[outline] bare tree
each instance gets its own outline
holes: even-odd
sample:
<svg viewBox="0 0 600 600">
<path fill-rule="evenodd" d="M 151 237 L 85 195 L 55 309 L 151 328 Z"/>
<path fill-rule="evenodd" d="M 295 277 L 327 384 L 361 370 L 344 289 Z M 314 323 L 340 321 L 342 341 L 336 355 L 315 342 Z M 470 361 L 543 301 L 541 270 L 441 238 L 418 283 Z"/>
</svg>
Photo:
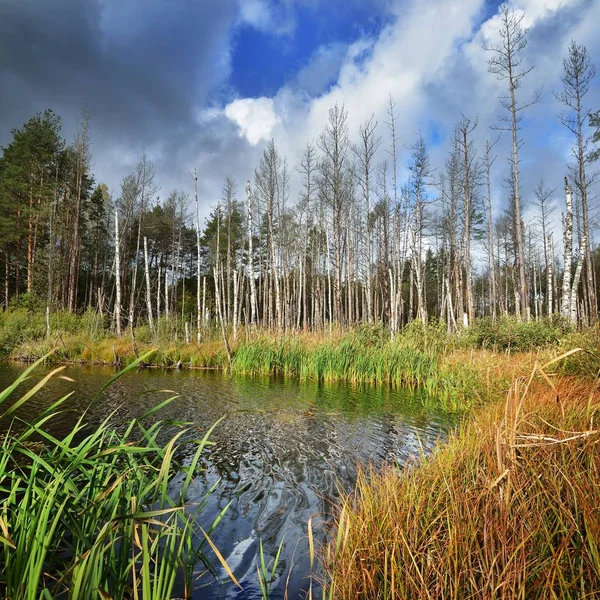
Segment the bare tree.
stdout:
<svg viewBox="0 0 600 600">
<path fill-rule="evenodd" d="M 381 138 L 376 133 L 377 123 L 372 115 L 368 120 L 359 127 L 359 143 L 351 146 L 357 162 L 354 172 L 357 182 L 362 192 L 364 202 L 365 224 L 364 244 L 365 248 L 365 288 L 367 312 L 367 319 L 368 323 L 373 323 L 373 314 L 371 280 L 372 251 L 371 246 L 371 199 L 373 175 L 373 162 L 375 154 L 381 142 Z"/>
<path fill-rule="evenodd" d="M 150 280 L 150 264 L 148 252 L 148 247 L 147 238 L 145 235 L 143 239 L 144 249 L 145 277 L 146 287 L 146 304 L 148 321 L 152 334 L 156 339 L 156 331 L 154 325 L 152 309 L 151 289 Z"/>
<path fill-rule="evenodd" d="M 535 190 L 536 204 L 540 211 L 539 218 L 542 236 L 545 262 L 547 285 L 546 291 L 547 303 L 547 312 L 549 316 L 553 314 L 553 265 L 554 257 L 551 248 L 551 243 L 549 243 L 551 236 L 548 231 L 549 223 L 549 219 L 555 208 L 553 197 L 555 190 L 546 188 L 543 178 L 541 178 Z"/>
<path fill-rule="evenodd" d="M 527 45 L 528 28 L 521 27 L 524 15 L 516 12 L 510 5 L 503 3 L 500 7 L 501 26 L 499 31 L 502 41 L 498 44 L 487 44 L 483 47 L 494 54 L 488 62 L 489 71 L 497 76 L 497 78 L 508 82 L 509 96 L 499 98 L 503 108 L 508 111 L 509 115 L 499 117 L 499 122 L 504 123 L 496 129 L 512 131 L 512 152 L 509 160 L 511 166 L 514 209 L 514 226 L 519 276 L 520 300 L 522 317 L 527 319 L 531 318 L 527 295 L 527 283 L 525 269 L 525 258 L 523 237 L 522 214 L 519 175 L 519 152 L 522 142 L 519 138 L 519 125 L 522 120 L 522 111 L 540 100 L 541 95 L 538 91 L 530 102 L 524 103 L 517 100 L 516 91 L 520 86 L 523 79 L 534 67 L 521 69 L 522 60 L 520 55 Z"/>
<path fill-rule="evenodd" d="M 273 140 L 271 140 L 264 152 L 258 168 L 255 173 L 255 183 L 259 196 L 264 204 L 267 221 L 269 252 L 270 250 L 271 273 L 274 285 L 275 295 L 275 319 L 279 330 L 283 330 L 283 321 L 279 264 L 279 256 L 277 234 L 279 230 L 277 216 L 278 195 L 280 191 L 282 162 Z"/>
<path fill-rule="evenodd" d="M 409 168 L 411 175 L 411 190 L 414 199 L 413 218 L 413 228 L 411 234 L 412 264 L 417 293 L 417 313 L 424 325 L 427 321 L 427 312 L 424 283 L 423 241 L 426 192 L 426 186 L 431 173 L 429 154 L 424 140 L 420 132 L 418 139 L 412 149 L 412 159 Z"/>
<path fill-rule="evenodd" d="M 464 249 L 465 283 L 466 299 L 468 315 L 468 323 L 471 324 L 474 320 L 475 316 L 472 283 L 471 247 L 472 225 L 473 201 L 473 190 L 474 160 L 472 144 L 468 138 L 477 126 L 477 118 L 473 121 L 469 118 L 464 116 L 458 126 L 459 134 L 459 142 L 463 157 L 463 182 L 464 204 Z"/>
<path fill-rule="evenodd" d="M 121 275 L 120 252 L 119 218 L 118 209 L 115 209 L 115 276 L 116 294 L 114 312 L 117 335 L 120 339 L 122 334 L 121 329 Z"/>
<path fill-rule="evenodd" d="M 196 300 L 197 306 L 197 343 L 199 344 L 201 340 L 202 323 L 203 317 L 201 310 L 201 248 L 200 225 L 200 219 L 198 195 L 198 183 L 196 167 L 195 167 L 193 173 L 196 222 L 196 227 L 197 259 L 196 271 L 197 281 L 197 296 Z M 160 281 L 160 274 L 159 276 L 159 283 Z M 159 291 L 160 289 L 160 282 L 159 284 Z"/>
<path fill-rule="evenodd" d="M 253 327 L 256 323 L 258 312 L 254 261 L 254 255 L 253 240 L 254 236 L 253 225 L 254 199 L 249 179 L 246 185 L 247 206 L 248 248 L 248 255 L 247 259 L 248 269 L 248 275 L 250 287 L 250 322 Z"/>
<path fill-rule="evenodd" d="M 307 328 L 309 320 L 308 305 L 307 280 L 307 255 L 309 239 L 309 233 L 312 228 L 312 215 L 311 210 L 314 210 L 312 203 L 316 185 L 315 180 L 317 170 L 316 153 L 315 148 L 312 143 L 308 143 L 303 154 L 300 165 L 297 170 L 302 177 L 302 189 L 300 201 L 300 209 L 304 217 L 304 227 L 302 260 L 300 264 L 301 272 L 299 302 L 302 306 L 302 311 L 298 310 L 297 328 L 300 326 L 300 316 L 302 313 L 305 330 Z"/>
<path fill-rule="evenodd" d="M 342 315 L 342 285 L 343 259 L 342 244 L 344 211 L 348 200 L 347 187 L 349 138 L 347 120 L 347 112 L 344 106 L 340 106 L 336 103 L 329 111 L 329 117 L 328 124 L 318 140 L 318 146 L 323 154 L 321 165 L 322 188 L 332 210 L 333 262 L 334 271 L 333 292 L 333 320 L 341 323 Z"/>
<path fill-rule="evenodd" d="M 575 164 L 571 172 L 571 179 L 575 185 L 580 195 L 583 221 L 583 236 L 588 242 L 590 239 L 589 216 L 589 201 L 588 192 L 591 182 L 586 175 L 586 166 L 589 154 L 589 138 L 585 136 L 583 127 L 590 114 L 590 110 L 585 108 L 582 103 L 589 90 L 590 83 L 595 74 L 595 68 L 590 60 L 586 47 L 571 41 L 569 46 L 568 55 L 563 61 L 563 73 L 561 78 L 564 88 L 555 94 L 556 99 L 567 108 L 560 116 L 561 123 L 575 136 L 575 145 L 573 149 Z M 592 320 L 596 321 L 598 316 L 597 297 L 594 282 L 594 274 L 590 244 L 585 243 L 585 264 L 587 295 L 589 302 L 589 313 Z"/>
<path fill-rule="evenodd" d="M 486 140 L 485 162 L 487 191 L 488 217 L 488 254 L 489 262 L 488 266 L 490 281 L 490 303 L 492 320 L 495 320 L 497 316 L 497 300 L 498 296 L 497 291 L 496 265 L 494 251 L 493 219 L 492 204 L 491 179 L 491 168 L 497 157 L 490 158 L 490 152 L 494 145 L 498 142 L 498 138 L 490 145 L 489 140 Z"/>
<path fill-rule="evenodd" d="M 571 274 L 573 241 L 573 212 L 572 189 L 568 182 L 568 180 L 565 176 L 565 193 L 566 213 L 563 217 L 563 233 L 564 255 L 564 267 L 562 297 L 562 314 L 567 319 L 571 319 Z"/>
</svg>

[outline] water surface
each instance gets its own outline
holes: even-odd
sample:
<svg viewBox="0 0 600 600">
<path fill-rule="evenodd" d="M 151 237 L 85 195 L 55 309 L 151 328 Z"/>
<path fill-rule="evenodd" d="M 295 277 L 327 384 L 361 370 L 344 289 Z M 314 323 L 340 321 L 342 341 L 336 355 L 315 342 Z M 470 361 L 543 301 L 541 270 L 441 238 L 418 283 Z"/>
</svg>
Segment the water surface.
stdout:
<svg viewBox="0 0 600 600">
<path fill-rule="evenodd" d="M 139 416 L 166 397 L 165 389 L 176 391 L 181 396 L 159 413 L 161 418 L 190 422 L 203 430 L 225 415 L 212 436 L 215 445 L 207 454 L 204 472 L 196 478 L 190 492 L 192 501 L 201 499 L 209 485 L 221 481 L 201 517 L 207 527 L 228 503 L 232 504 L 212 537 L 243 586 L 242 592 L 228 581 L 223 572 L 218 580 L 207 574 L 198 580 L 194 599 L 241 599 L 260 598 L 256 575 L 258 540 L 262 539 L 267 560 L 274 556 L 280 542 L 284 539 L 279 581 L 274 584 L 272 598 L 283 598 L 289 567 L 293 565 L 288 586 L 289 598 L 300 598 L 308 585 L 307 522 L 312 517 L 317 526 L 317 537 L 323 541 L 329 514 L 341 488 L 352 489 L 359 465 L 397 464 L 400 468 L 430 451 L 438 440 L 446 436 L 455 421 L 447 415 L 422 408 L 417 399 L 406 392 L 383 387 L 314 384 L 278 379 L 250 379 L 200 371 L 168 371 L 147 369 L 127 374 L 90 404 L 92 397 L 114 373 L 110 368 L 69 367 L 62 373 L 76 381 L 54 380 L 18 414 L 25 418 L 32 417 L 65 393 L 75 390 L 51 426 L 54 433 L 65 433 L 82 412 L 86 411 L 86 422 L 97 423 L 113 412 L 116 422 Z M 0 389 L 7 387 L 23 370 L 20 366 L 0 364 Z M 40 369 L 33 378 L 36 382 L 44 372 Z"/>
</svg>

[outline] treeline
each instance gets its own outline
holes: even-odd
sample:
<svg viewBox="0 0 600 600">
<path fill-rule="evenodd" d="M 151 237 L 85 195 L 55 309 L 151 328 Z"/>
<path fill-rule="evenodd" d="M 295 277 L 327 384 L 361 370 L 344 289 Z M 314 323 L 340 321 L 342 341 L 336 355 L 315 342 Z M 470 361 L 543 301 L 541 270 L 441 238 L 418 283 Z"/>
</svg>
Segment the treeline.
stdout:
<svg viewBox="0 0 600 600">
<path fill-rule="evenodd" d="M 200 223 L 196 171 L 189 192 L 173 191 L 160 201 L 153 164 L 145 155 L 113 194 L 91 174 L 90 113 L 83 111 L 75 141 L 68 143 L 60 137 L 60 118 L 50 110 L 35 116 L 14 133 L 0 160 L 0 207 L 1 297 L 4 308 L 17 304 L 76 312 L 96 310 L 119 336 L 143 320 L 155 334 L 160 322 L 198 341 L 213 326 L 236 339 L 241 326 L 290 331 L 383 322 L 395 333 L 413 319 L 443 319 L 450 329 L 471 324 L 476 317 L 514 314 L 523 320 L 559 314 L 574 324 L 590 324 L 598 320 L 597 263 L 592 243 L 591 190 L 595 177 L 591 165 L 599 156 L 593 145 L 600 140 L 600 111 L 591 112 L 585 98 L 595 73 L 585 47 L 571 42 L 556 100 L 562 106 L 561 121 L 573 137 L 573 162 L 565 167 L 564 191 L 556 193 L 554 173 L 535 189 L 537 221 L 524 224 L 520 183 L 521 151 L 520 122 L 540 98 L 521 98 L 519 86 L 530 70 L 520 67 L 528 39 L 521 17 L 507 5 L 501 6 L 501 43 L 490 48 L 489 71 L 506 82 L 507 95 L 501 99 L 497 130 L 482 149 L 475 146 L 473 135 L 478 119 L 461 115 L 445 165 L 432 166 L 425 140 L 420 134 L 412 143 L 407 180 L 400 181 L 397 152 L 401 143 L 396 105 L 390 97 L 386 122 L 382 128 L 372 117 L 351 135 L 345 106 L 333 105 L 321 136 L 307 145 L 299 165 L 290 166 L 273 141 L 267 144 L 253 179 L 242 193 L 229 177 L 214 210 L 204 224 Z M 491 180 L 495 162 L 494 146 L 502 130 L 511 138 L 510 174 L 506 181 L 508 208 L 498 219 L 493 217 Z M 561 236 L 554 230 L 556 197 L 564 198 Z M 293 199 L 291 189 L 301 190 Z"/>
</svg>

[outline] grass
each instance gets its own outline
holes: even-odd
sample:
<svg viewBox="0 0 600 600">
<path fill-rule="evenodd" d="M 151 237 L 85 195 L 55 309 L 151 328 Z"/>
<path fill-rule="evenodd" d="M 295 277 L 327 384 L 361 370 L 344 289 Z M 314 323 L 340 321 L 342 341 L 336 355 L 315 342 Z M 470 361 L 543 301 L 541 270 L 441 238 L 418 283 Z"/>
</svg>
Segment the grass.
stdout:
<svg viewBox="0 0 600 600">
<path fill-rule="evenodd" d="M 446 445 L 402 473 L 395 468 L 361 471 L 353 494 L 342 494 L 330 540 L 322 552 L 322 597 L 350 599 L 425 598 L 595 598 L 600 588 L 600 432 L 596 424 L 600 407 L 600 386 L 595 378 L 600 364 L 600 337 L 597 331 L 571 332 L 552 322 L 527 325 L 504 320 L 496 324 L 480 322 L 459 336 L 447 336 L 443 327 L 414 324 L 393 340 L 381 326 L 323 334 L 275 335 L 243 332 L 229 364 L 218 338 L 199 344 L 176 344 L 166 337 L 151 362 L 163 366 L 182 365 L 221 369 L 240 374 L 400 386 L 423 390 L 422 402 L 453 411 L 474 410 Z M 224 563 L 209 539 L 214 523 L 205 531 L 197 524 L 203 501 L 191 508 L 184 493 L 207 442 L 204 436 L 189 466 L 177 464 L 179 433 L 165 445 L 158 442 L 163 424 L 146 427 L 137 419 L 120 435 L 106 423 L 89 435 L 80 421 L 66 439 L 56 440 L 43 431 L 52 410 L 21 431 L 12 426 L 2 442 L 0 494 L 7 499 L 0 510 L 0 541 L 4 552 L 0 581 L 10 598 L 54 597 L 93 598 L 170 598 L 176 582 L 182 582 L 184 596 L 193 588 L 193 565 L 201 561 L 211 570 L 203 549 L 206 545 Z M 128 339 L 116 340 L 105 333 L 93 336 L 71 324 L 71 331 L 45 339 L 25 336 L 10 352 L 15 356 L 38 356 L 42 350 L 56 348 L 60 359 L 132 364 L 150 361 L 144 356 L 137 360 Z M 279 552 L 270 566 L 261 553 L 256 573 L 264 599 L 278 575 Z M 183 492 L 173 499 L 169 493 L 174 476 L 184 478 Z M 312 569 L 317 556 L 309 522 L 309 550 Z M 140 352 L 151 342 L 142 329 L 138 340 Z M 310 598 L 318 572 L 310 573 Z M 21 314 L 16 321 L 28 327 Z"/>
<path fill-rule="evenodd" d="M 0 393 L 0 425 L 4 432 L 0 444 L 0 586 L 6 599 L 23 600 L 62 598 L 87 600 L 128 599 L 168 600 L 176 594 L 188 598 L 197 582 L 199 564 L 207 572 L 213 569 L 205 551 L 207 546 L 213 548 L 210 536 L 226 509 L 204 530 L 198 522 L 210 491 L 192 502 L 188 497 L 189 486 L 198 472 L 211 429 L 193 440 L 194 451 L 184 465 L 178 461 L 184 437 L 194 434 L 193 427 L 182 428 L 164 442 L 166 424 L 159 421 L 146 425 L 146 420 L 174 398 L 169 398 L 143 416 L 117 429 L 112 426 L 110 417 L 91 431 L 82 416 L 69 432 L 60 438 L 52 435 L 48 427 L 68 396 L 59 400 L 31 422 L 23 422 L 14 415 L 52 378 L 59 376 L 63 367 L 57 368 L 11 403 L 37 365 L 33 365 L 8 388 Z"/>
<path fill-rule="evenodd" d="M 393 340 L 382 325 L 371 325 L 343 331 L 335 328 L 328 334 L 308 333 L 279 334 L 258 331 L 241 333 L 237 343 L 233 344 L 231 363 L 218 336 L 205 338 L 201 344 L 183 343 L 179 332 L 178 342 L 167 332 L 166 323 L 161 324 L 160 343 L 152 358 L 153 367 L 216 369 L 239 375 L 285 377 L 329 383 L 376 384 L 420 390 L 419 396 L 424 404 L 454 412 L 467 410 L 482 404 L 510 384 L 507 365 L 514 361 L 520 365 L 510 373 L 513 377 L 519 375 L 535 352 L 551 353 L 581 343 L 596 350 L 585 357 L 573 357 L 568 364 L 569 371 L 581 374 L 600 357 L 600 336 L 594 331 L 561 334 L 561 324 L 548 321 L 526 324 L 505 317 L 495 323 L 480 319 L 471 328 L 456 335 L 448 335 L 443 324 L 422 325 L 415 321 Z M 50 351 L 56 362 L 80 362 L 127 365 L 137 360 L 137 356 L 150 348 L 152 337 L 147 326 L 138 327 L 137 354 L 128 335 L 118 340 L 98 325 L 98 316 L 91 312 L 79 318 L 69 314 L 54 315 L 57 327 L 49 338 L 33 334 L 26 328 L 23 309 L 7 313 L 0 320 L 0 339 L 26 339 L 13 346 L 9 353 L 15 359 L 33 360 Z M 35 330 L 37 320 L 33 317 L 31 327 Z"/>
<path fill-rule="evenodd" d="M 600 587 L 600 430 L 597 425 L 600 394 L 596 381 L 551 374 L 557 363 L 543 366 L 536 362 L 529 376 L 517 377 L 503 402 L 494 403 L 474 414 L 443 448 L 402 474 L 393 467 L 378 473 L 364 470 L 359 476 L 355 492 L 344 496 L 339 508 L 332 538 L 324 553 L 326 594 L 343 599 L 432 598 L 597 598 Z"/>
</svg>

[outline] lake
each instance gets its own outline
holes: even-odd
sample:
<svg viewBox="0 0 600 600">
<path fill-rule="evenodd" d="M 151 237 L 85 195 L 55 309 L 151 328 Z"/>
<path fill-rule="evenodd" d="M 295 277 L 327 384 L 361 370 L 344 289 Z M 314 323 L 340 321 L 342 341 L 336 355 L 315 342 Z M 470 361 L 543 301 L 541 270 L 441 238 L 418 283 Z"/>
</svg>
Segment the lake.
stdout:
<svg viewBox="0 0 600 600">
<path fill-rule="evenodd" d="M 19 412 L 20 417 L 29 418 L 69 391 L 76 391 L 48 428 L 55 434 L 65 433 L 82 412 L 86 411 L 86 423 L 95 424 L 114 412 L 115 424 L 140 415 L 169 396 L 164 390 L 174 390 L 180 397 L 158 413 L 159 418 L 191 422 L 202 431 L 224 416 L 211 438 L 216 443 L 207 453 L 203 471 L 192 484 L 190 501 L 199 500 L 210 486 L 220 481 L 201 516 L 202 526 L 209 526 L 225 505 L 232 502 L 212 538 L 245 589 L 241 590 L 232 584 L 216 561 L 218 579 L 207 573 L 198 578 L 194 599 L 252 599 L 261 597 L 256 572 L 259 538 L 269 563 L 283 539 L 279 576 L 273 587 L 272 598 L 283 598 L 290 567 L 288 597 L 299 598 L 308 585 L 307 521 L 312 517 L 318 541 L 324 541 L 332 507 L 341 489 L 351 490 L 359 466 L 397 464 L 399 468 L 431 451 L 437 441 L 446 437 L 456 419 L 443 413 L 424 409 L 413 394 L 383 386 L 328 385 L 287 380 L 232 377 L 213 372 L 142 369 L 125 375 L 91 404 L 92 397 L 115 372 L 110 368 L 69 367 L 62 373 L 76 382 L 55 379 Z M 21 366 L 0 363 L 0 389 L 4 389 L 24 370 Z M 198 431 L 190 431 L 189 437 L 198 438 Z M 35 380 L 48 369 L 38 370 Z"/>
</svg>

